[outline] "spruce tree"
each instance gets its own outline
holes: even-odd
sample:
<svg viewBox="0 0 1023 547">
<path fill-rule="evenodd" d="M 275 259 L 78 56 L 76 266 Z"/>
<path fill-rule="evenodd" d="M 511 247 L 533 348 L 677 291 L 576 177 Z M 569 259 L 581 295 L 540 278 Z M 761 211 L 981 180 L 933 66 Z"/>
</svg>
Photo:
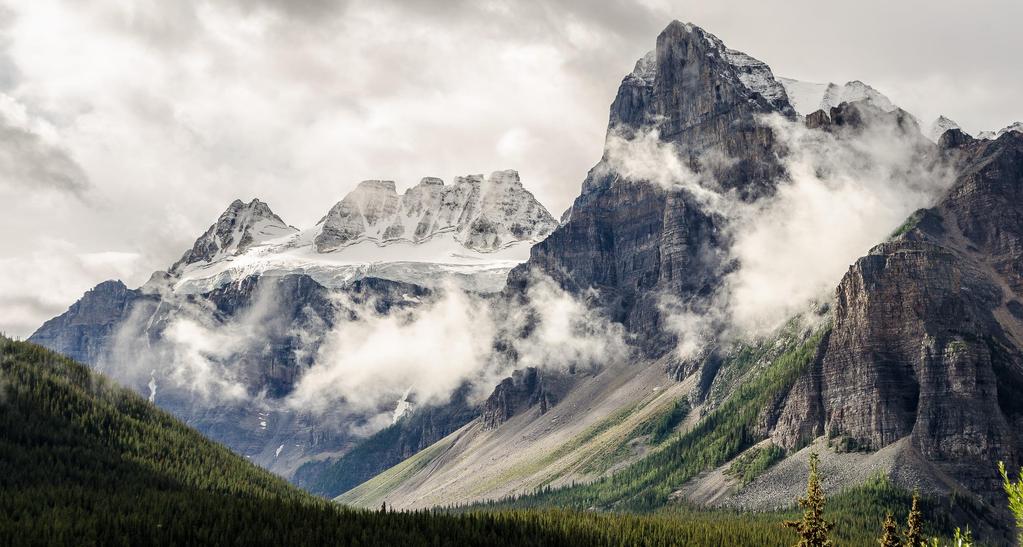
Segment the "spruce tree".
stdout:
<svg viewBox="0 0 1023 547">
<path fill-rule="evenodd" d="M 809 475 L 807 485 L 806 496 L 798 499 L 798 503 L 803 510 L 803 519 L 799 521 L 784 521 L 785 526 L 795 529 L 800 538 L 795 547 L 831 547 L 832 543 L 828 536 L 834 524 L 824 519 L 824 512 L 825 498 L 818 470 L 819 457 L 815 452 L 811 452 L 809 459 Z"/>
<path fill-rule="evenodd" d="M 1018 542 L 1023 546 L 1023 470 L 1021 470 L 1021 477 L 1015 482 L 1011 481 L 1007 473 L 1004 462 L 999 462 L 999 470 L 1003 480 L 1003 488 L 1008 496 L 1009 504 L 1009 508 L 1015 517 L 1017 529 L 1019 530 Z"/>
<path fill-rule="evenodd" d="M 900 543 L 898 535 L 897 523 L 890 512 L 885 515 L 886 516 L 882 526 L 883 536 L 877 541 L 881 547 L 900 547 Z"/>
<path fill-rule="evenodd" d="M 919 497 L 918 492 L 914 491 L 911 509 L 907 519 L 907 528 L 905 534 L 906 541 L 905 545 L 909 547 L 919 547 L 924 544 L 923 533 L 923 516 L 918 506 L 919 502 Z"/>
</svg>

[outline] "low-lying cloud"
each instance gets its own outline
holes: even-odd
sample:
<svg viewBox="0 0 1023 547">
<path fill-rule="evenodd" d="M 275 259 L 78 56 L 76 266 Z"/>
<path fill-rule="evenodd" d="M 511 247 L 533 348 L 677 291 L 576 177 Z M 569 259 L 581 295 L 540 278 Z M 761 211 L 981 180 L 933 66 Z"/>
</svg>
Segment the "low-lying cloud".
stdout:
<svg viewBox="0 0 1023 547">
<path fill-rule="evenodd" d="M 905 132 L 887 116 L 872 119 L 868 115 L 868 124 L 860 133 L 840 135 L 809 128 L 776 115 L 764 120 L 788 152 L 782 159 L 788 175 L 774 196 L 742 209 L 731 230 L 734 235 L 731 251 L 740 267 L 726 279 L 732 322 L 740 332 L 764 334 L 780 326 L 788 318 L 806 309 L 813 301 L 827 298 L 850 265 L 887 237 L 916 209 L 932 205 L 943 190 L 952 184 L 952 171 L 935 158 L 936 150 L 927 148 L 919 134 Z"/>
<path fill-rule="evenodd" d="M 783 154 L 780 159 L 786 172 L 773 195 L 751 203 L 740 200 L 733 192 L 725 192 L 709 174 L 724 160 L 717 151 L 708 152 L 695 172 L 681 159 L 687 156 L 672 143 L 662 141 L 656 129 L 636 132 L 629 138 L 614 133 L 608 140 L 604 161 L 624 180 L 655 182 L 669 192 L 682 192 L 715 217 L 727 243 L 727 264 L 734 265 L 715 294 L 693 301 L 684 301 L 673 295 L 661 295 L 660 306 L 667 328 L 678 335 L 678 354 L 691 358 L 710 341 L 766 335 L 817 302 L 826 300 L 850 265 L 893 232 L 914 210 L 931 205 L 953 180 L 953 171 L 937 158 L 937 151 L 914 129 L 912 121 L 897 122 L 893 116 L 865 109 L 861 113 L 866 124 L 856 129 L 845 127 L 832 132 L 807 128 L 801 120 L 789 120 L 779 115 L 765 116 L 760 122 L 772 128 Z"/>
<path fill-rule="evenodd" d="M 295 321 L 275 283 L 259 283 L 248 306 L 226 317 L 206 299 L 163 293 L 162 298 L 139 302 L 121 327 L 99 368 L 148 395 L 157 389 L 156 402 L 185 399 L 196 409 L 244 405 L 303 414 L 356 435 L 370 434 L 395 421 L 396 405 L 442 405 L 461 389 L 476 404 L 489 395 L 497 384 L 516 369 L 531 367 L 557 371 L 587 370 L 623 361 L 629 353 L 622 328 L 585 302 L 567 293 L 546 277 L 533 275 L 522 299 L 470 294 L 452 284 L 420 298 L 406 295 L 396 304 L 345 292 L 331 293 L 332 321 L 307 306 Z M 292 355 L 297 371 L 277 375 L 295 379 L 292 390 L 273 395 L 259 388 L 280 356 L 281 346 Z"/>
</svg>

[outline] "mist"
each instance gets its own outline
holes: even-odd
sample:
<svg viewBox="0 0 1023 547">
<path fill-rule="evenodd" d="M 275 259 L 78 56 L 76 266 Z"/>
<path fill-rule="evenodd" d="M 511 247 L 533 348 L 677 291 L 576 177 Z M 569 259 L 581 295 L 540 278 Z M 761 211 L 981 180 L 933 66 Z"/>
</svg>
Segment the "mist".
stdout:
<svg viewBox="0 0 1023 547">
<path fill-rule="evenodd" d="M 733 243 L 730 250 L 740 267 L 726 279 L 730 314 L 734 327 L 741 332 L 761 336 L 781 326 L 788 318 L 806 309 L 812 302 L 827 299 L 851 264 L 889 236 L 914 210 L 932 205 L 953 182 L 953 171 L 936 157 L 937 152 L 917 133 L 906 133 L 888 117 L 867 115 L 867 125 L 861 132 L 833 134 L 825 131 L 808 129 L 800 122 L 773 115 L 762 120 L 788 152 L 782 159 L 787 175 L 774 196 L 738 210 L 739 214 L 732 224 Z"/>
<path fill-rule="evenodd" d="M 864 122 L 861 128 L 808 129 L 802 120 L 789 120 L 778 114 L 762 117 L 759 122 L 771 128 L 783 153 L 780 157 L 785 173 L 772 195 L 750 203 L 723 189 L 709 173 L 730 160 L 714 150 L 700 156 L 698 173 L 681 160 L 689 155 L 672 143 L 662 141 L 656 129 L 637 130 L 630 139 L 614 131 L 607 140 L 605 161 L 623 180 L 653 182 L 668 192 L 681 192 L 717 218 L 726 242 L 727 262 L 733 266 L 716 293 L 689 303 L 672 294 L 662 294 L 659 301 L 667 329 L 678 336 L 677 354 L 689 359 L 710 343 L 765 336 L 781 327 L 787 320 L 828 299 L 850 265 L 891 234 L 914 210 L 932 205 L 953 182 L 954 171 L 940 160 L 937 149 L 920 134 L 914 120 L 907 115 L 901 120 L 864 106 L 860 112 Z"/>
</svg>

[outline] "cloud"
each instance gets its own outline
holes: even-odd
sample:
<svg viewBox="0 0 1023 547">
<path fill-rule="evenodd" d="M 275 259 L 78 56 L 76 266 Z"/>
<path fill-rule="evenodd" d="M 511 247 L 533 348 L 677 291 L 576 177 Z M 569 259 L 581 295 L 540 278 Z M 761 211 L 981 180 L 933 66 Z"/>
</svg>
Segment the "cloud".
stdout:
<svg viewBox="0 0 1023 547">
<path fill-rule="evenodd" d="M 623 361 L 630 351 L 625 341 L 624 330 L 620 324 L 612 322 L 585 301 L 566 292 L 545 275 L 534 271 L 530 277 L 523 305 L 511 305 L 507 316 L 501 321 L 515 351 L 515 368 L 534 367 L 565 371 L 573 367 L 588 368 Z"/>
<path fill-rule="evenodd" d="M 614 131 L 608 138 L 605 166 L 626 180 L 656 182 L 667 192 L 678 192 L 714 216 L 724 247 L 728 269 L 719 288 L 711 295 L 685 300 L 673 294 L 661 294 L 658 305 L 665 318 L 665 327 L 678 336 L 677 354 L 686 359 L 698 354 L 710 343 L 766 335 L 819 302 L 827 300 L 850 265 L 883 240 L 916 209 L 932 205 L 954 180 L 954 171 L 939 159 L 936 148 L 920 135 L 914 121 L 864 107 L 860 112 L 865 124 L 859 128 L 841 127 L 832 132 L 807 128 L 802 121 L 793 121 L 776 114 L 759 120 L 773 130 L 786 176 L 778 181 L 775 194 L 752 203 L 741 200 L 732 192 L 723 192 L 704 166 L 695 173 L 682 159 L 690 155 L 672 143 L 662 141 L 655 129 L 634 131 L 629 139 Z M 710 158 L 697 158 L 701 163 L 729 161 L 711 150 Z"/>
<path fill-rule="evenodd" d="M 8 96 L 0 94 L 0 184 L 29 191 L 54 190 L 81 195 L 89 186 L 88 176 L 67 150 L 58 141 L 55 130 L 43 121 L 30 118 L 24 107 Z"/>
<path fill-rule="evenodd" d="M 486 306 L 453 287 L 445 290 L 439 298 L 413 309 L 381 314 L 372 310 L 372 304 L 364 305 L 354 319 L 340 322 L 327 334 L 312 367 L 303 374 L 290 398 L 291 405 L 304 410 L 322 411 L 342 404 L 355 413 L 378 413 L 381 406 L 399 400 L 411 387 L 419 404 L 442 403 L 464 382 L 473 380 L 486 366 L 489 361 L 495 326 Z"/>
<path fill-rule="evenodd" d="M 635 182 L 644 181 L 655 183 L 668 191 L 683 190 L 709 213 L 729 215 L 735 207 L 736 198 L 730 193 L 722 192 L 720 185 L 709 173 L 713 171 L 713 167 L 729 161 L 714 150 L 704 151 L 698 158 L 701 168 L 694 172 L 684 160 L 682 152 L 674 143 L 661 140 L 658 129 L 643 129 L 627 137 L 618 131 L 611 131 L 606 141 L 604 167 L 624 178 Z"/>
<path fill-rule="evenodd" d="M 907 133 L 889 117 L 865 113 L 869 123 L 864 131 L 835 134 L 806 128 L 803 124 L 772 116 L 765 120 L 788 153 L 782 158 L 788 177 L 779 184 L 776 195 L 743 209 L 729 228 L 734 237 L 731 252 L 740 267 L 726 279 L 732 323 L 741 331 L 762 334 L 780 326 L 788 318 L 804 310 L 812 301 L 827 299 L 849 266 L 876 244 L 881 242 L 916 209 L 932 205 L 953 180 L 953 170 L 935 159 L 936 153 L 914 129 Z"/>
<path fill-rule="evenodd" d="M 248 406 L 287 413 L 297 411 L 327 428 L 343 428 L 356 435 L 371 433 L 392 422 L 400 400 L 418 405 L 446 404 L 457 390 L 466 388 L 472 402 L 481 402 L 513 370 L 529 367 L 560 371 L 589 370 L 625 361 L 630 354 L 621 325 L 614 324 L 584 300 L 573 297 L 543 275 L 535 274 L 522 298 L 474 295 L 450 285 L 420 299 L 406 300 L 399 305 L 341 291 L 331 293 L 331 311 L 308 308 L 294 312 L 295 302 L 283 299 L 273 279 L 257 283 L 247 306 L 225 317 L 211 300 L 165 292 L 160 300 L 138 300 L 96 368 L 148 395 L 151 380 L 158 386 L 158 403 L 175 405 L 187 400 L 190 409 Z M 281 350 L 293 352 L 297 371 L 275 375 L 266 363 L 277 360 Z M 294 380 L 293 389 L 285 393 L 262 390 L 269 380 Z"/>
<path fill-rule="evenodd" d="M 91 279 L 123 279 L 135 276 L 144 267 L 137 254 L 128 252 L 82 252 L 66 241 L 49 239 L 42 241 L 39 248 L 25 255 L 0 258 L 0 308 L 3 312 L 0 316 L 0 330 L 9 335 L 27 337 L 45 320 L 60 314 L 86 291 L 93 286 Z"/>
<path fill-rule="evenodd" d="M 349 320 L 336 324 L 326 335 L 311 368 L 302 375 L 286 402 L 292 407 L 316 413 L 343 408 L 348 413 L 363 417 L 360 432 L 370 432 L 393 421 L 395 403 L 412 397 L 417 405 L 445 404 L 456 390 L 468 385 L 471 398 L 477 402 L 490 395 L 495 385 L 517 368 L 534 367 L 549 370 L 589 369 L 623 361 L 629 353 L 621 326 L 610 322 L 593 308 L 560 289 L 548 278 L 534 275 L 523 301 L 473 296 L 451 286 L 417 307 L 386 314 L 375 313 L 373 301 L 362 304 Z"/>
</svg>

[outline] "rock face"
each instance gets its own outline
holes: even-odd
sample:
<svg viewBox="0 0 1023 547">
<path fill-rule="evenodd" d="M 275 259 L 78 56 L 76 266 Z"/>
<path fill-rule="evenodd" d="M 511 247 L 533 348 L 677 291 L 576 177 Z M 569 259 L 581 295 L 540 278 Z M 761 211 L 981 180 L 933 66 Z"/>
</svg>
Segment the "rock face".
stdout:
<svg viewBox="0 0 1023 547">
<path fill-rule="evenodd" d="M 564 394 L 565 382 L 561 374 L 540 370 L 534 367 L 529 367 L 523 370 L 516 370 L 511 377 L 504 379 L 482 405 L 481 420 L 485 427 L 493 429 L 526 409 L 538 406 L 541 415 L 545 413 L 558 402 Z"/>
<path fill-rule="evenodd" d="M 333 251 L 355 242 L 367 240 L 382 244 L 398 241 L 422 242 L 442 233 L 453 232 L 455 239 L 467 248 L 483 252 L 493 251 L 515 242 L 542 238 L 557 226 L 557 222 L 550 214 L 522 185 L 517 171 L 496 171 L 488 177 L 477 175 L 456 178 L 452 185 L 446 187 L 441 179 L 427 177 L 399 197 L 392 181 L 366 180 L 332 208 L 317 225 L 319 232 L 314 238 L 318 252 Z"/>
<path fill-rule="evenodd" d="M 63 314 L 46 322 L 28 339 L 33 342 L 63 354 L 82 363 L 95 363 L 105 351 L 111 338 L 123 319 L 128 315 L 137 300 L 145 298 L 141 291 L 128 289 L 122 282 L 113 280 L 101 283 L 86 293 Z"/>
<path fill-rule="evenodd" d="M 666 353 L 672 346 L 673 335 L 665 331 L 657 293 L 667 292 L 687 303 L 713 290 L 727 265 L 723 257 L 722 221 L 685 190 L 633 177 L 617 169 L 613 149 L 607 149 L 601 161 L 589 172 L 566 220 L 545 240 L 532 248 L 529 262 L 513 271 L 508 282 L 513 287 L 524 285 L 532 267 L 548 274 L 567 290 L 581 294 L 594 287 L 600 291 L 599 301 L 613 319 L 622 322 L 631 333 L 642 333 L 644 349 L 651 354 Z M 720 40 L 696 26 L 675 21 L 658 36 L 656 50 L 643 57 L 623 81 L 610 110 L 609 138 L 637 139 L 654 130 L 661 145 L 673 148 L 693 171 L 704 173 L 720 185 L 719 190 L 732 190 L 749 201 L 772 192 L 775 179 L 782 174 L 772 131 L 757 122 L 758 115 L 774 113 L 793 118 L 784 90 L 766 65 L 745 54 L 726 48 Z"/>
<path fill-rule="evenodd" d="M 995 469 L 996 461 L 1017 465 L 1023 440 L 1018 432 L 1023 416 L 1023 357 L 1020 335 L 1023 331 L 1018 300 L 1023 292 L 1023 276 L 1020 267 L 1023 250 L 1023 135 L 1005 135 L 994 142 L 970 141 L 951 151 L 958 159 L 960 173 L 955 184 L 935 208 L 915 213 L 908 231 L 876 247 L 852 266 L 836 290 L 833 330 L 817 368 L 793 387 L 774 436 L 776 441 L 791 449 L 821 431 L 851 448 L 875 451 L 908 436 L 921 454 L 971 490 L 994 496 L 1000 491 Z"/>
</svg>

